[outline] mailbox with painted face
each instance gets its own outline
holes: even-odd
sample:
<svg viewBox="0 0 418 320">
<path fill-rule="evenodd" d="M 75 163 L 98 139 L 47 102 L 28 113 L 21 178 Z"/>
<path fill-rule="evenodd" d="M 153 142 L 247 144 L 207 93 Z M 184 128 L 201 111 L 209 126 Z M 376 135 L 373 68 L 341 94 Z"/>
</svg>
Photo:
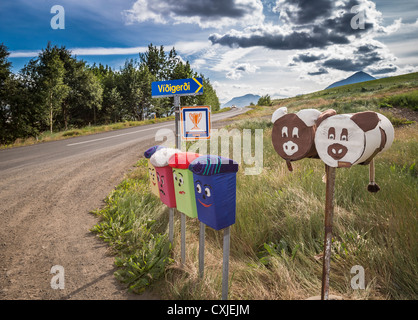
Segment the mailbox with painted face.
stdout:
<svg viewBox="0 0 418 320">
<path fill-rule="evenodd" d="M 144 156 L 148 161 L 148 171 L 150 180 L 150 184 L 151 192 L 158 197 L 160 197 L 160 195 L 157 178 L 156 170 L 154 166 L 151 163 L 150 159 L 153 154 L 158 150 L 165 147 L 161 146 L 158 146 L 158 145 L 152 147 L 145 151 Z"/>
<path fill-rule="evenodd" d="M 216 230 L 221 230 L 235 223 L 236 207 L 236 174 L 238 170 L 238 163 L 230 159 L 218 156 L 210 155 L 206 155 L 195 159 L 190 165 L 189 169 L 193 174 L 197 212 L 199 221 Z"/>
<path fill-rule="evenodd" d="M 350 167 L 356 164 L 363 164 L 367 165 L 378 153 L 386 150 L 392 145 L 394 138 L 394 129 L 390 121 L 384 115 L 370 111 L 353 114 L 341 114 L 323 118 L 318 124 L 318 128 L 315 137 L 315 143 L 320 157 L 329 167 Z"/>
<path fill-rule="evenodd" d="M 316 128 L 316 122 L 323 117 L 325 117 L 336 114 L 335 110 L 330 109 L 322 113 L 315 109 L 305 109 L 301 110 L 296 113 L 287 113 L 287 107 L 281 107 L 274 112 L 272 116 L 273 127 L 272 134 L 272 142 L 276 152 L 285 160 L 286 160 L 289 170 L 292 171 L 291 162 L 307 158 L 319 158 L 316 150 L 314 141 Z"/>
<path fill-rule="evenodd" d="M 172 168 L 177 210 L 183 213 L 192 218 L 197 218 L 197 212 L 194 188 L 193 177 L 193 173 L 188 169 L 191 162 L 195 159 L 201 156 L 200 154 L 187 152 L 183 152 L 181 153 L 176 153 L 170 157 L 169 162 L 169 166 Z"/>
<path fill-rule="evenodd" d="M 162 202 L 170 208 L 176 208 L 176 202 L 174 186 L 173 178 L 172 169 L 168 164 L 169 158 L 176 153 L 181 152 L 180 150 L 171 148 L 161 148 L 152 155 L 150 159 L 151 164 L 155 167 L 160 198 Z"/>
</svg>

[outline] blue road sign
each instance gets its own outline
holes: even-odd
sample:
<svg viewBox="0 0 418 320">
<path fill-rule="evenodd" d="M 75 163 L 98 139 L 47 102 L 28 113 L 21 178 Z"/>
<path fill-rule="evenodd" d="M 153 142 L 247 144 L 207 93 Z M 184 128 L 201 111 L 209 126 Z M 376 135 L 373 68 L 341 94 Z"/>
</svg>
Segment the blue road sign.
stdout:
<svg viewBox="0 0 418 320">
<path fill-rule="evenodd" d="M 152 98 L 163 97 L 168 97 L 177 95 L 180 96 L 195 95 L 199 95 L 203 94 L 203 83 L 202 78 L 191 78 L 187 79 L 173 80 L 166 81 L 152 82 Z"/>
</svg>

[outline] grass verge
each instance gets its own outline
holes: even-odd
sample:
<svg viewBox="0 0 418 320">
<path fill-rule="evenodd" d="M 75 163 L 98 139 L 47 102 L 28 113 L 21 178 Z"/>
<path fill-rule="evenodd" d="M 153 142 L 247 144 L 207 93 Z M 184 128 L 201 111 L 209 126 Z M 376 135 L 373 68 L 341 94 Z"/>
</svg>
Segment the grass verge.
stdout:
<svg viewBox="0 0 418 320">
<path fill-rule="evenodd" d="M 262 125 L 264 129 L 264 170 L 259 176 L 245 176 L 241 167 L 237 179 L 237 220 L 231 231 L 230 299 L 302 299 L 319 294 L 321 285 L 325 185 L 321 182 L 324 171 L 322 161 L 309 159 L 296 162 L 293 173 L 288 172 L 285 163 L 275 153 L 271 144 L 271 126 L 267 120 Z M 418 150 L 418 125 L 396 128 L 396 139 L 391 149 L 376 158 L 376 180 L 382 189 L 378 194 L 371 194 L 366 191 L 368 180 L 368 168 L 361 166 L 337 170 L 334 229 L 331 267 L 330 292 L 348 299 L 416 299 L 418 295 L 418 238 L 418 222 L 416 211 L 418 204 L 418 171 L 416 165 Z M 137 166 L 106 200 L 106 207 L 95 212 L 103 219 L 93 230 L 112 247 L 116 255 L 115 263 L 120 269 L 115 275 L 136 293 L 155 284 L 153 291 L 164 299 L 219 299 L 221 293 L 222 233 L 206 228 L 205 273 L 203 280 L 198 278 L 198 245 L 199 225 L 197 220 L 187 219 L 186 262 L 182 268 L 178 262 L 180 255 L 180 225 L 178 216 L 175 225 L 175 241 L 171 252 L 167 238 L 168 210 L 149 192 L 146 162 L 142 159 Z M 366 290 L 353 290 L 350 285 L 351 267 L 361 265 L 365 270 Z M 251 121 L 241 121 L 233 127 L 242 129 L 254 126 Z"/>
</svg>

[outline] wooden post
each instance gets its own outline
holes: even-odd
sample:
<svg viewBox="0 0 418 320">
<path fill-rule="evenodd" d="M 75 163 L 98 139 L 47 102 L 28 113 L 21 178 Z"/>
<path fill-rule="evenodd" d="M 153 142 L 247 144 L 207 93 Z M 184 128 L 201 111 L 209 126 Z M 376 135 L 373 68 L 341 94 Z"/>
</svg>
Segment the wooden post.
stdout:
<svg viewBox="0 0 418 320">
<path fill-rule="evenodd" d="M 321 300 L 329 300 L 329 285 L 330 263 L 331 254 L 332 234 L 333 219 L 334 207 L 334 203 L 335 181 L 336 169 L 327 165 L 325 166 L 326 176 L 326 190 L 325 213 L 325 230 L 324 249 L 323 266 L 322 283 Z"/>
</svg>

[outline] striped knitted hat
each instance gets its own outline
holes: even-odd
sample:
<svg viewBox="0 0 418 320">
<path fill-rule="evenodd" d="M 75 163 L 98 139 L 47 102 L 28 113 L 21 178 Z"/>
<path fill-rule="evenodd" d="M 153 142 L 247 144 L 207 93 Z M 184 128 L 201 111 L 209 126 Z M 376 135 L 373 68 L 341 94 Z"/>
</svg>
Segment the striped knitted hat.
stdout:
<svg viewBox="0 0 418 320">
<path fill-rule="evenodd" d="M 162 148 L 166 148 L 163 146 L 156 145 L 158 146 L 154 146 L 150 148 L 144 152 L 144 157 L 148 159 L 151 158 L 152 155 L 158 150 Z"/>
<path fill-rule="evenodd" d="M 189 166 L 189 170 L 198 175 L 203 175 L 207 176 L 224 173 L 234 173 L 238 171 L 238 163 L 235 161 L 224 157 L 212 155 L 205 155 L 195 159 Z"/>
</svg>

